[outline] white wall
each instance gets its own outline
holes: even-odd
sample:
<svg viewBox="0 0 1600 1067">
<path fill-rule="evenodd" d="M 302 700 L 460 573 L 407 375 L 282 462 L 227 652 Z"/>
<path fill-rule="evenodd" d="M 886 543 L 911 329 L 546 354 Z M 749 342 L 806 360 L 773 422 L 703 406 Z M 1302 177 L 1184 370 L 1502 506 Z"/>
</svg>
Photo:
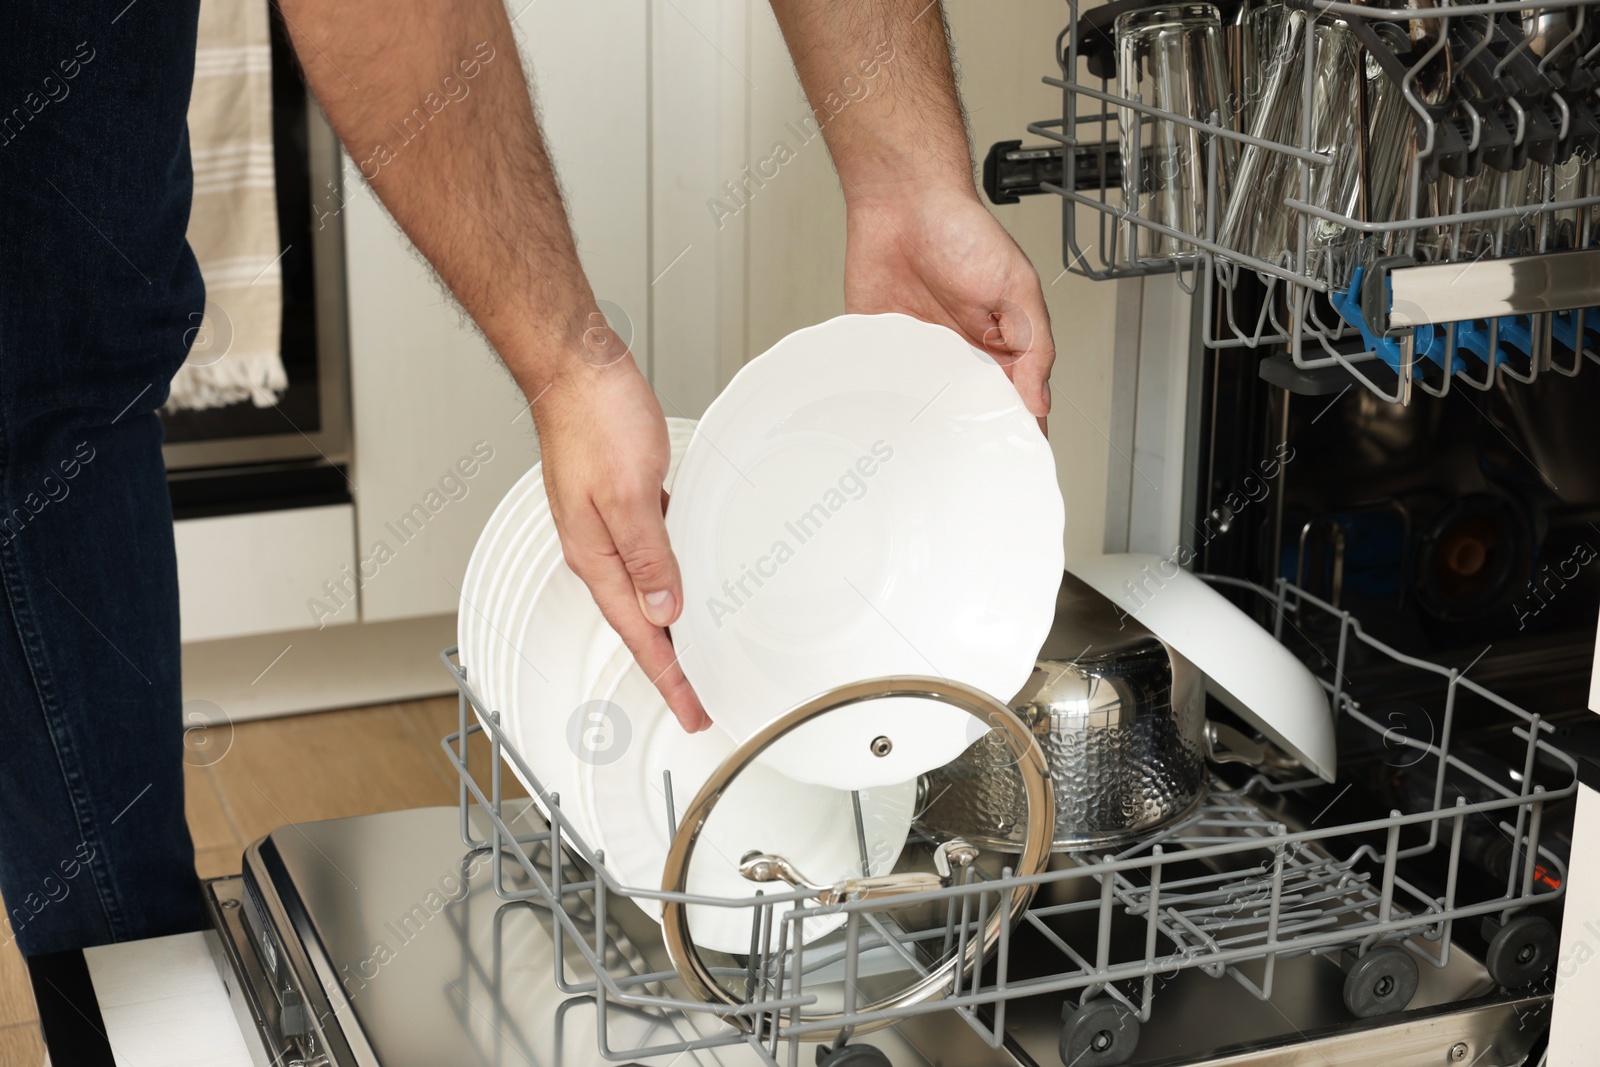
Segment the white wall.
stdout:
<svg viewBox="0 0 1600 1067">
<path fill-rule="evenodd" d="M 705 205 L 724 180 L 745 164 L 748 18 L 756 6 L 722 0 L 651 0 L 651 285 L 651 379 L 665 414 L 696 418 L 742 363 L 746 353 L 744 288 L 745 268 L 745 219 L 716 217 Z"/>
<path fill-rule="evenodd" d="M 1044 283 L 1058 354 L 1050 432 L 1067 509 L 1066 542 L 1068 554 L 1101 552 L 1104 530 L 1116 283 L 1090 281 L 1062 270 L 1061 199 L 1043 195 L 993 209 L 1035 264 Z M 1067 19 L 1069 7 L 1058 0 L 1035 0 L 1005 5 L 1004 17 L 997 17 L 996 5 L 978 0 L 954 0 L 948 8 L 973 139 L 980 159 L 994 141 L 1019 138 L 1031 144 L 1041 140 L 1025 133 L 1026 122 L 1060 115 L 1060 92 L 1041 84 L 1041 76 L 1059 73 L 1053 58 L 1054 41 Z M 1094 229 L 1093 212 L 1079 211 L 1080 228 Z"/>
<path fill-rule="evenodd" d="M 787 125 L 809 114 L 772 15 L 765 3 L 731 0 L 515 0 L 512 10 L 583 258 L 597 295 L 627 315 L 633 347 L 668 413 L 696 417 L 743 363 L 791 331 L 841 313 L 845 218 L 837 182 L 821 139 L 801 146 Z M 360 590 L 360 620 L 380 628 L 449 622 L 468 555 L 493 506 L 538 457 L 532 426 L 516 386 L 370 194 L 353 182 L 337 220 L 346 227 L 352 363 L 354 550 L 357 564 L 382 540 L 392 554 Z M 1051 431 L 1067 505 L 1066 547 L 1070 553 L 1100 551 L 1105 534 L 1115 287 L 1062 274 L 1059 200 L 1041 196 L 994 210 L 1041 271 L 1059 350 Z M 1001 13 L 977 0 L 950 0 L 949 9 L 975 145 L 980 156 L 994 140 L 1024 138 L 1028 121 L 1057 114 L 1060 95 L 1038 81 L 1053 70 L 1052 46 L 1069 9 L 1057 0 L 1011 0 Z M 277 607 L 305 598 L 305 630 L 287 633 L 289 614 L 246 628 L 271 635 L 189 644 L 185 666 L 193 681 L 237 673 L 237 662 L 274 662 L 286 645 L 328 646 L 337 631 L 311 629 L 319 622 L 350 622 L 356 607 L 320 621 L 310 608 L 328 583 L 347 585 L 349 565 L 329 562 L 279 574 Z M 736 216 L 718 218 L 707 204 L 781 138 L 799 154 Z M 392 528 L 481 442 L 495 451 L 469 481 L 467 494 L 432 513 L 422 533 L 400 538 Z M 257 698 L 263 713 L 309 706 L 299 689 Z M 243 575 L 227 589 L 210 588 L 218 618 L 229 617 L 229 597 L 261 576 Z M 382 699 L 445 677 L 429 666 Z M 360 675 L 344 646 L 327 660 Z M 1134 445 L 1123 417 L 1117 431 L 1125 452 Z M 367 650 L 382 662 L 386 637 Z M 435 628 L 418 630 L 424 644 L 437 639 Z M 1113 509 L 1126 527 L 1127 499 Z"/>
<path fill-rule="evenodd" d="M 821 138 L 802 144 L 794 129 L 810 113 L 769 7 L 730 0 L 591 0 L 513 5 L 520 40 L 584 261 L 597 295 L 627 316 L 635 351 L 669 414 L 697 416 L 742 363 L 795 329 L 841 313 L 845 229 L 839 186 Z M 355 440 L 351 478 L 357 503 L 356 558 L 370 560 L 381 541 L 386 559 L 362 586 L 360 616 L 367 623 L 452 612 L 466 558 L 493 505 L 537 457 L 531 424 L 514 384 L 368 191 L 356 186 L 339 218 L 346 227 Z M 1060 200 L 1038 197 L 994 211 L 1040 268 L 1060 350 L 1051 431 L 1068 507 L 1066 543 L 1070 552 L 1099 551 L 1104 529 L 1114 289 L 1061 271 Z M 1061 98 L 1038 79 L 1053 69 L 1051 47 L 1068 8 L 1054 0 L 1016 0 L 1001 19 L 975 0 L 954 0 L 949 7 L 973 138 L 980 155 L 992 141 L 1023 136 L 1028 120 L 1054 115 Z M 782 139 L 798 154 L 735 215 L 718 218 L 709 203 Z M 494 460 L 479 464 L 464 497 L 433 509 L 421 534 L 399 530 L 401 517 L 441 497 L 439 483 L 477 449 L 492 448 Z M 307 576 L 306 600 L 341 574 Z"/>
<path fill-rule="evenodd" d="M 841 313 L 844 218 L 838 185 L 821 139 L 801 145 L 790 126 L 809 114 L 769 7 L 734 0 L 516 0 L 511 9 L 583 259 L 598 298 L 625 316 L 632 346 L 668 413 L 696 417 L 744 362 L 793 330 Z M 315 538 L 325 552 L 306 553 L 268 522 L 242 540 L 214 522 L 198 524 L 185 547 L 186 693 L 265 714 L 432 692 L 448 680 L 425 652 L 448 638 L 467 558 L 494 505 L 538 457 L 532 422 L 508 374 L 363 185 L 351 181 L 342 208 L 331 197 L 318 206 L 345 227 L 354 440 L 349 475 L 356 504 L 353 526 Z M 1066 549 L 1071 553 L 1100 551 L 1106 533 L 1107 457 L 1116 289 L 1061 272 L 1060 201 L 1040 196 L 995 211 L 1040 269 L 1060 351 L 1051 431 L 1067 507 Z M 1056 114 L 1060 96 L 1037 81 L 1053 69 L 1052 44 L 1068 9 L 1056 0 L 1012 0 L 1002 16 L 975 0 L 948 3 L 975 146 L 1021 137 L 1028 121 Z M 799 153 L 742 211 L 719 218 L 708 204 L 782 138 Z M 440 483 L 464 462 L 475 471 L 448 501 Z M 358 605 L 325 592 L 349 587 L 366 560 Z M 429 512 L 421 531 L 398 529 L 419 504 Z M 376 689 L 335 685 L 353 678 L 383 680 Z M 254 613 L 237 610 L 241 597 L 262 601 Z M 305 659 L 293 672 L 260 668 Z M 1116 432 L 1133 451 L 1124 416 Z M 1112 519 L 1131 511 L 1121 498 Z"/>
</svg>

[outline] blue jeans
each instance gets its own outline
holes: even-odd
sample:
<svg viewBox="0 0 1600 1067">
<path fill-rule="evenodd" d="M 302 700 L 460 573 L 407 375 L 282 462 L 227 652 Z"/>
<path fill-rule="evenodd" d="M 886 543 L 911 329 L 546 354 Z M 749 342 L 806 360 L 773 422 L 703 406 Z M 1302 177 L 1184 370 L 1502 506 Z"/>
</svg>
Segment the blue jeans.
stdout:
<svg viewBox="0 0 1600 1067">
<path fill-rule="evenodd" d="M 203 918 L 183 804 L 183 743 L 177 585 L 171 513 L 157 416 L 204 304 L 203 283 L 185 238 L 192 186 L 186 119 L 193 69 L 198 0 L 90 0 L 69 4 L 17 0 L 0 6 L 0 410 L 0 855 L 0 877 L 9 929 L 25 956 L 196 929 Z"/>
</svg>

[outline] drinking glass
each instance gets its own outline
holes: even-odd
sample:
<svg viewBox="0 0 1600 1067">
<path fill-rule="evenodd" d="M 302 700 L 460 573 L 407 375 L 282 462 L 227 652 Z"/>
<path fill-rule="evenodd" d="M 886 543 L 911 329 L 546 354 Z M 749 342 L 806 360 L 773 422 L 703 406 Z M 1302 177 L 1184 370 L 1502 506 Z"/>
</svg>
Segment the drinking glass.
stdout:
<svg viewBox="0 0 1600 1067">
<path fill-rule="evenodd" d="M 1371 116 L 1368 127 L 1366 218 L 1374 222 L 1395 222 L 1411 219 L 1426 219 L 1438 213 L 1438 184 L 1419 177 L 1414 214 L 1411 181 L 1418 150 L 1416 113 L 1400 89 L 1372 60 L 1368 59 L 1368 88 Z M 1441 256 L 1436 227 L 1417 229 L 1415 247 L 1409 247 L 1410 230 L 1395 230 L 1376 233 L 1371 242 L 1371 254 L 1385 256 L 1414 252 L 1424 262 L 1432 262 Z"/>
<path fill-rule="evenodd" d="M 1439 181 L 1440 212 L 1444 214 L 1476 212 L 1495 209 L 1521 207 L 1543 202 L 1546 166 L 1531 162 L 1518 170 L 1502 173 L 1486 166 L 1477 174 L 1457 180 L 1443 174 Z M 1453 258 L 1462 262 L 1483 258 L 1521 255 L 1538 250 L 1539 212 L 1530 212 L 1501 219 L 1480 220 L 1462 223 Z M 1443 248 L 1451 249 L 1453 226 L 1438 227 Z"/>
<path fill-rule="evenodd" d="M 1230 66 L 1229 77 L 1230 105 L 1234 118 L 1233 129 L 1250 134 L 1254 124 L 1257 105 L 1262 100 L 1270 71 L 1272 54 L 1278 34 L 1277 19 L 1272 16 L 1256 17 L 1261 8 L 1260 0 L 1239 0 L 1233 19 L 1224 27 L 1224 42 Z M 1270 4 L 1271 10 L 1280 16 L 1285 9 L 1280 4 Z"/>
<path fill-rule="evenodd" d="M 1118 85 L 1121 96 L 1187 119 L 1227 126 L 1234 121 L 1228 103 L 1220 13 L 1209 3 L 1182 3 L 1127 12 L 1115 19 L 1114 30 L 1119 55 Z M 1213 134 L 1154 115 L 1118 108 L 1119 132 L 1123 164 L 1124 209 L 1131 215 L 1164 225 L 1188 235 L 1203 236 L 1209 183 L 1213 176 L 1208 153 Z M 1127 221 L 1120 227 L 1128 257 L 1135 262 L 1193 257 L 1198 251 L 1188 242 Z M 1220 202 L 1226 199 L 1234 153 L 1232 141 L 1218 137 L 1217 191 Z"/>
<path fill-rule="evenodd" d="M 1585 198 L 1592 195 L 1593 160 L 1585 153 L 1575 153 L 1564 162 L 1554 166 L 1553 198 L 1558 201 L 1567 201 Z M 1563 250 L 1585 247 L 1589 244 L 1588 217 L 1593 214 L 1592 209 L 1574 207 L 1559 209 L 1551 214 L 1551 238 L 1547 247 Z"/>
<path fill-rule="evenodd" d="M 1331 165 L 1311 165 L 1308 187 L 1302 196 L 1300 160 L 1281 151 L 1250 145 L 1241 154 L 1234 180 L 1235 188 L 1252 192 L 1229 201 L 1218 243 L 1274 264 L 1293 264 L 1298 245 L 1300 213 L 1284 204 L 1291 196 L 1343 216 L 1356 217 L 1360 207 L 1362 97 L 1367 75 L 1362 49 L 1345 22 L 1334 19 L 1317 19 L 1308 27 L 1308 15 L 1275 2 L 1252 13 L 1257 41 L 1273 40 L 1260 100 L 1255 104 L 1254 136 L 1280 144 L 1329 154 Z M 1347 272 L 1358 233 L 1339 223 L 1311 216 L 1307 218 L 1307 245 L 1303 273 L 1337 282 Z M 1304 108 L 1306 41 L 1314 40 L 1309 123 Z"/>
</svg>

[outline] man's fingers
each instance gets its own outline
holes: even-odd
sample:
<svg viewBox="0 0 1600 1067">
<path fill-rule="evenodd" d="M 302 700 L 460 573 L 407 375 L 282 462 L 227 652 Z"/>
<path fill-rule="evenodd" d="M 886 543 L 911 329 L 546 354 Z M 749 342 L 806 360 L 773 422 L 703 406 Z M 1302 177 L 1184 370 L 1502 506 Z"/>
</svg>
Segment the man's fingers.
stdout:
<svg viewBox="0 0 1600 1067">
<path fill-rule="evenodd" d="M 602 557 L 584 568 L 590 573 L 582 575 L 601 610 L 686 731 L 697 732 L 710 726 L 710 719 L 683 673 L 672 644 L 665 630 L 654 625 L 641 614 L 632 581 L 618 556 Z"/>
<path fill-rule="evenodd" d="M 1035 282 L 1035 289 L 1022 304 L 1005 299 L 974 309 L 967 330 L 996 361 L 1012 381 L 1029 412 L 1042 419 L 1049 413 L 1051 400 L 1048 382 L 1054 359 L 1054 350 L 1048 314 Z"/>
<path fill-rule="evenodd" d="M 644 600 L 620 550 L 616 547 L 613 534 L 596 511 L 589 510 L 583 520 L 570 522 L 562 540 L 568 563 L 583 580 L 603 613 L 686 731 L 695 732 L 708 728 L 711 721 L 683 673 L 672 644 L 665 630 L 644 615 Z M 677 590 L 676 562 L 671 567 L 672 590 Z"/>
<path fill-rule="evenodd" d="M 641 613 L 655 626 L 664 627 L 676 620 L 682 608 L 681 579 L 664 523 L 662 493 L 658 484 L 650 487 L 620 492 L 601 505 L 601 515 L 617 552 L 635 588 Z"/>
<path fill-rule="evenodd" d="M 1014 339 L 1013 350 L 1019 357 L 1012 369 L 1012 380 L 1029 411 L 1040 418 L 1047 416 L 1051 407 L 1049 380 L 1055 357 L 1048 312 L 1035 284 L 1035 290 L 1022 305 L 1007 309 L 1006 317 L 1011 328 L 1007 332 L 1008 339 Z"/>
</svg>

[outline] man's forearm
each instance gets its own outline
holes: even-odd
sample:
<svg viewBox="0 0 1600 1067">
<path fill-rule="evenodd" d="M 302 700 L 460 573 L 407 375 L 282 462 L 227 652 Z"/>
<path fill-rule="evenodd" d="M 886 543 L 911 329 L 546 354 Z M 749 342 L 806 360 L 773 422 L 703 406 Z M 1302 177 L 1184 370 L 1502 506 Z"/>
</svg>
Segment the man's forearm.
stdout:
<svg viewBox="0 0 1600 1067">
<path fill-rule="evenodd" d="M 600 320 L 576 252 L 553 170 L 540 134 L 502 0 L 462 0 L 446 5 L 420 0 L 279 0 L 307 78 L 359 169 L 379 198 L 484 332 L 530 397 L 544 389 L 587 338 L 592 349 L 617 344 L 609 331 L 592 329 Z"/>
<path fill-rule="evenodd" d="M 852 206 L 894 196 L 909 187 L 973 190 L 970 148 L 952 68 L 941 4 L 930 0 L 770 0 L 839 173 L 846 201 Z"/>
</svg>

